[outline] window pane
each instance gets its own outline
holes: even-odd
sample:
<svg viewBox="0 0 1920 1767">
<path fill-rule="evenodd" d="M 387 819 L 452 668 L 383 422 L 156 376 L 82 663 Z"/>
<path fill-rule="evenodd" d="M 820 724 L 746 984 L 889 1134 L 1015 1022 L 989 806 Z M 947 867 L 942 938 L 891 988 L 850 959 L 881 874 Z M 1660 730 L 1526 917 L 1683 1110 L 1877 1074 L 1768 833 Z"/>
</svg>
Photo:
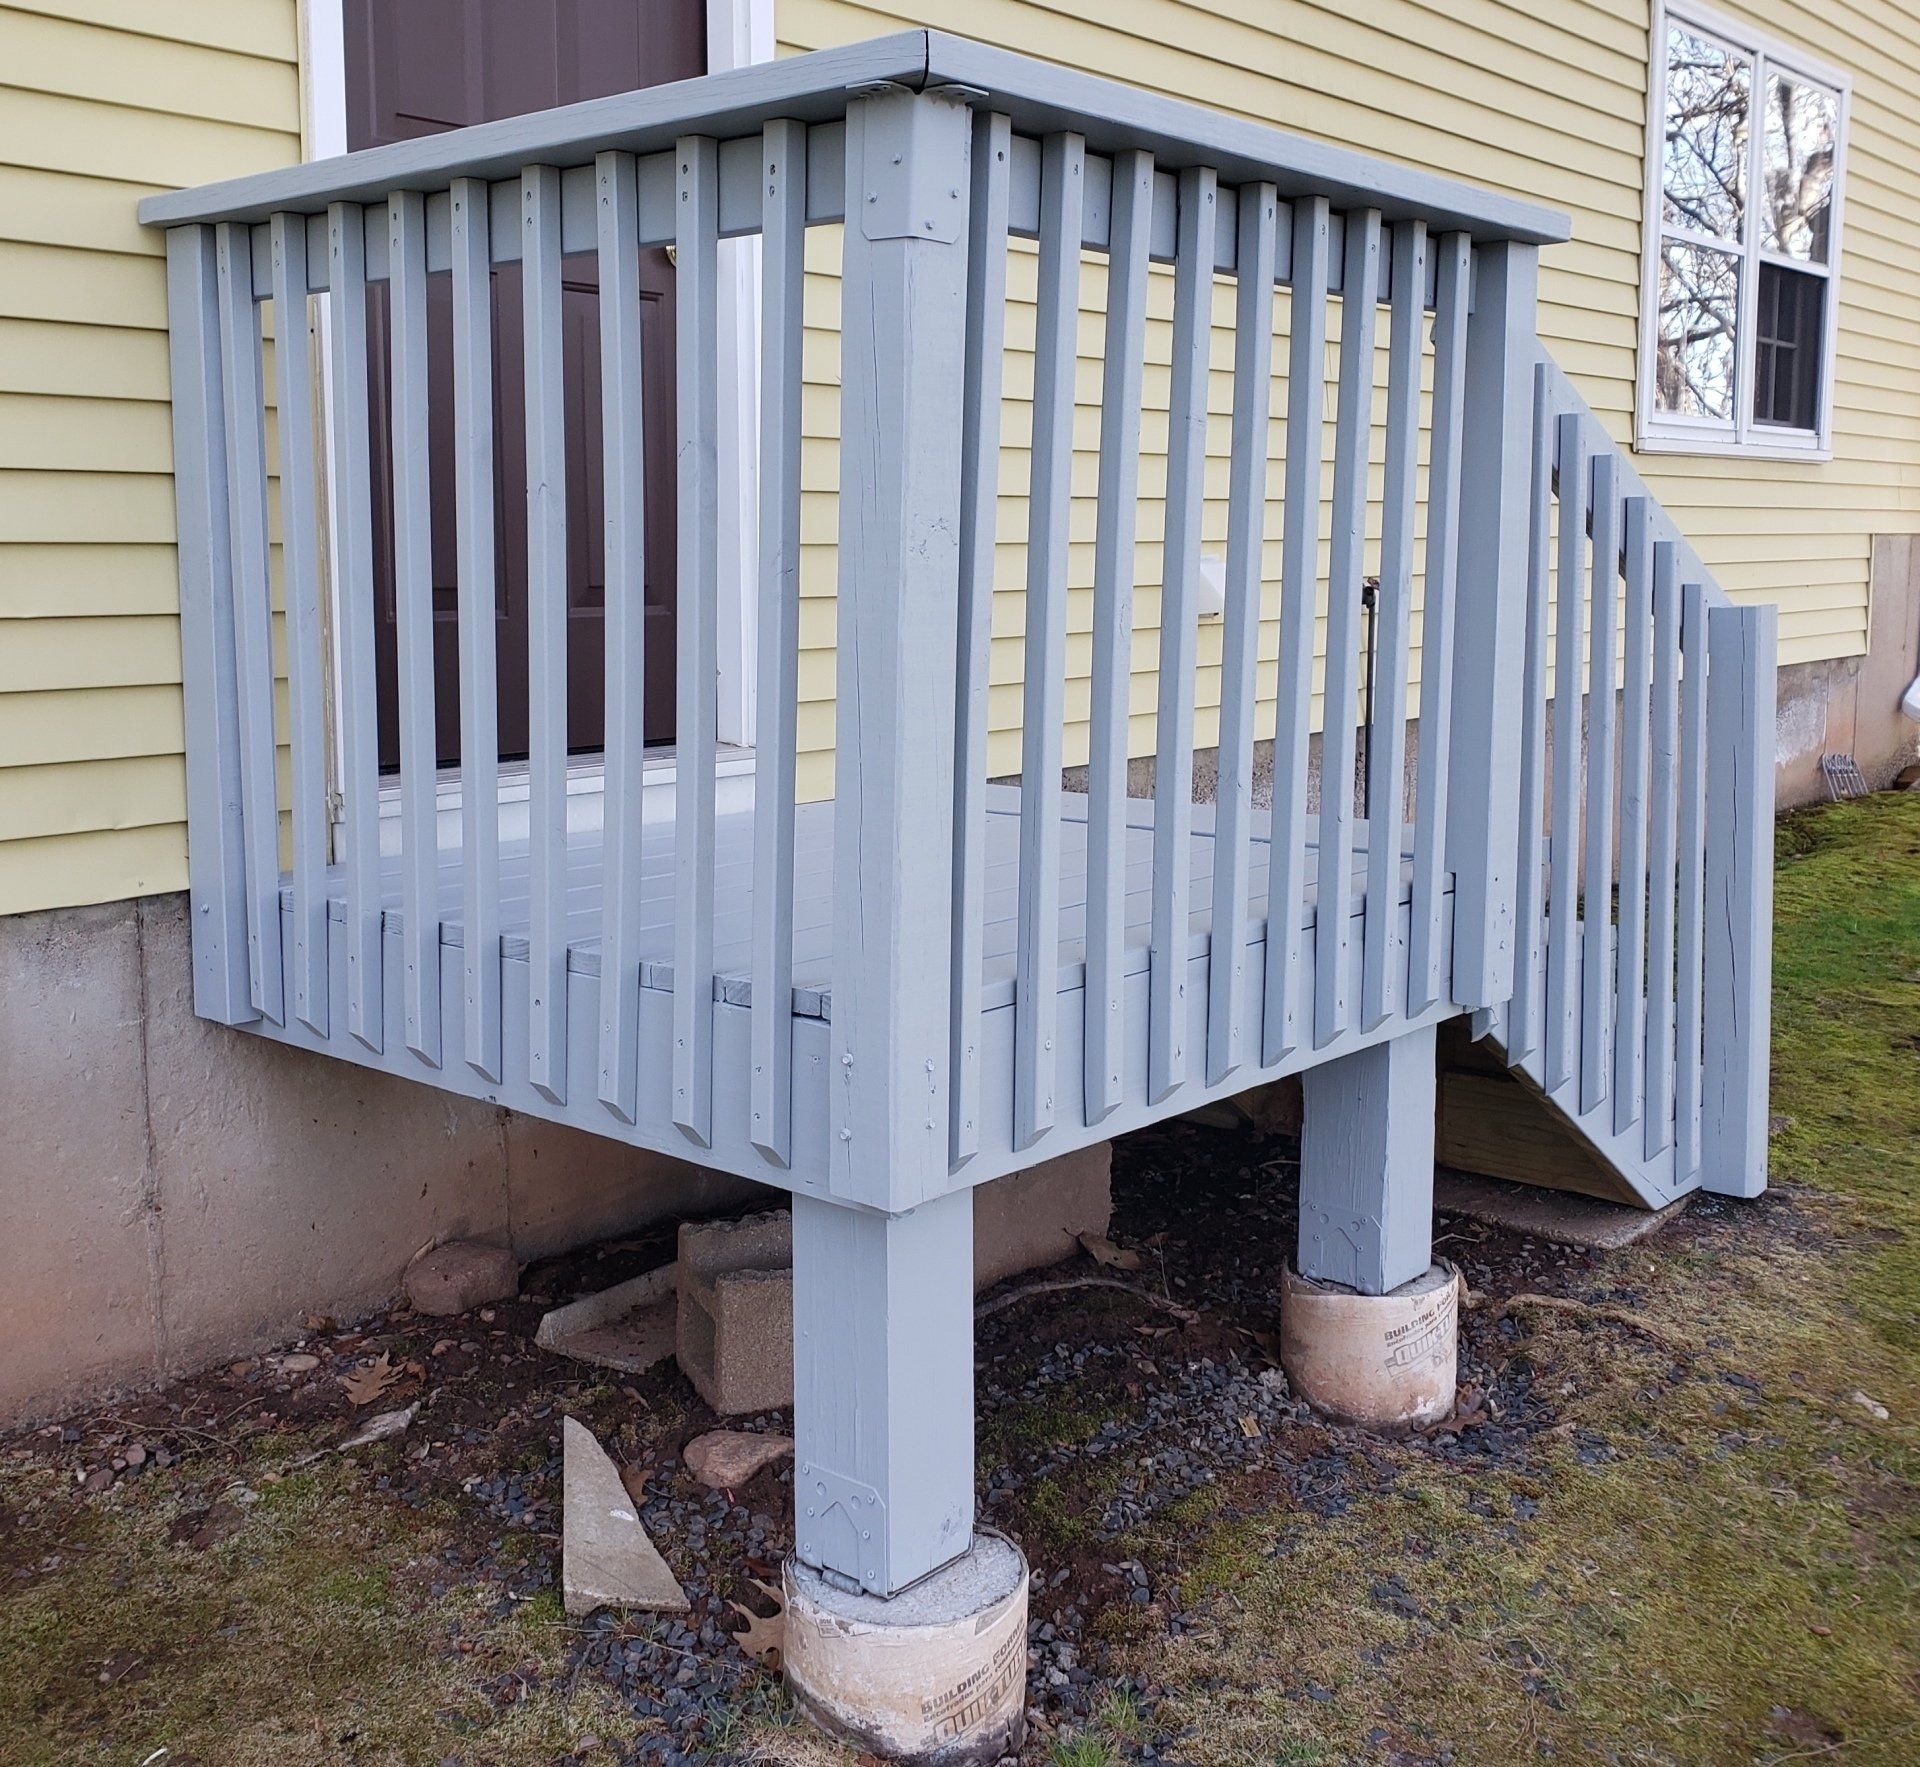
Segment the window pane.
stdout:
<svg viewBox="0 0 1920 1767">
<path fill-rule="evenodd" d="M 1664 216 L 1669 224 L 1737 242 L 1741 239 L 1749 120 L 1750 66 L 1745 59 L 1675 23 L 1668 30 L 1663 196 Z"/>
<path fill-rule="evenodd" d="M 1763 243 L 1771 250 L 1822 263 L 1828 262 L 1829 221 L 1832 201 L 1837 102 L 1833 93 L 1776 75 L 1770 80 L 1764 139 L 1765 173 Z"/>
<path fill-rule="evenodd" d="M 1738 261 L 1735 255 L 1668 240 L 1662 246 L 1655 391 L 1657 408 L 1663 412 L 1732 422 L 1734 414 Z"/>
<path fill-rule="evenodd" d="M 1758 280 L 1758 309 L 1755 315 L 1755 423 L 1805 430 L 1817 429 L 1820 407 L 1820 380 L 1826 286 L 1824 278 L 1762 263 Z"/>
</svg>

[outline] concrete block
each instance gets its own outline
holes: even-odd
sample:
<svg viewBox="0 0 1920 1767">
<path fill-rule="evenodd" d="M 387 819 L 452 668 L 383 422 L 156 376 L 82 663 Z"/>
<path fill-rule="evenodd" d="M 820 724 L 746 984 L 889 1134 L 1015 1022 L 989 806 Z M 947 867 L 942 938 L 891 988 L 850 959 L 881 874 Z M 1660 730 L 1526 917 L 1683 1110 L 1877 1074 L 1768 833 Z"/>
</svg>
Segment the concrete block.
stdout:
<svg viewBox="0 0 1920 1767">
<path fill-rule="evenodd" d="M 793 1394 L 791 1217 L 786 1211 L 771 1211 L 735 1221 L 683 1223 L 678 1237 L 678 1359 L 698 1392 L 716 1412 L 727 1415 L 786 1407 Z"/>
<path fill-rule="evenodd" d="M 722 1416 L 784 1408 L 793 1400 L 791 1216 L 779 1209 L 733 1221 L 685 1223 L 679 1235 L 678 1358 L 700 1396 Z M 975 1221 L 974 1286 L 976 1292 L 1015 1274 L 1057 1263 L 1075 1254 L 1081 1233 L 1105 1234 L 1111 1215 L 1111 1146 L 1102 1142 L 980 1187 L 973 1192 Z"/>
</svg>

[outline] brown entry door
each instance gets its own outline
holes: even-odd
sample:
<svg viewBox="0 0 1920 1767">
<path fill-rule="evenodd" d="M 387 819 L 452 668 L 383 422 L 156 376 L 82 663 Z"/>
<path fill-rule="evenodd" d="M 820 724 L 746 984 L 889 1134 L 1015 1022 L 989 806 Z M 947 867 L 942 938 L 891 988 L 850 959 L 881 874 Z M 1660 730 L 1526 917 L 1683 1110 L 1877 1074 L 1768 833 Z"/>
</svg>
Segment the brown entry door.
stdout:
<svg viewBox="0 0 1920 1767">
<path fill-rule="evenodd" d="M 357 149 L 697 75 L 704 71 L 704 0 L 346 0 L 348 145 Z M 604 551 L 597 267 L 591 255 L 565 259 L 563 311 L 567 464 L 569 749 L 581 753 L 602 749 L 604 716 Z M 520 269 L 511 263 L 494 272 L 496 619 L 500 757 L 519 758 L 528 751 L 524 374 Z M 664 250 L 647 250 L 641 262 L 645 485 L 646 734 L 649 741 L 672 740 L 675 552 L 673 273 Z M 437 746 L 442 765 L 460 759 L 453 481 L 450 279 L 434 274 L 427 290 Z M 370 309 L 380 753 L 383 769 L 398 762 L 397 659 L 393 573 L 388 337 L 384 285 L 378 285 Z"/>
</svg>

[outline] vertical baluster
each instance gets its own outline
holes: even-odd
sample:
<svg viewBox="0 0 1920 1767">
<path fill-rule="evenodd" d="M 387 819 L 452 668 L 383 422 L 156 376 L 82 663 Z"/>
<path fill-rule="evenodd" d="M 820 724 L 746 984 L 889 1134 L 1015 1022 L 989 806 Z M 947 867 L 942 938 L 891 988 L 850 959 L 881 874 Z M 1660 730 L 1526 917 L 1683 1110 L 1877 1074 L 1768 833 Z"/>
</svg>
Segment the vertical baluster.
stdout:
<svg viewBox="0 0 1920 1767">
<path fill-rule="evenodd" d="M 1623 1132 L 1638 1119 L 1642 1106 L 1645 1023 L 1645 945 L 1648 859 L 1647 778 L 1651 679 L 1652 607 L 1652 507 L 1646 495 L 1626 499 L 1624 529 L 1625 583 L 1619 806 L 1618 937 L 1615 973 L 1613 1098 L 1615 1131 Z"/>
<path fill-rule="evenodd" d="M 335 551 L 335 616 L 338 626 L 346 903 L 347 1020 L 349 1032 L 377 1053 L 384 1048 L 383 920 L 379 855 L 377 709 L 375 664 L 364 208 L 355 203 L 333 203 L 328 210 L 329 287 L 328 310 Z"/>
<path fill-rule="evenodd" d="M 951 1157 L 957 1164 L 978 1150 L 980 1079 L 978 1052 L 984 960 L 985 814 L 991 631 L 1000 453 L 1011 129 L 1006 115 L 982 111 L 973 118 L 970 183 L 971 238 L 967 262 L 965 376 L 962 407 L 956 761 L 952 887 L 954 926 L 951 985 Z"/>
<path fill-rule="evenodd" d="M 1127 778 L 1140 423 L 1144 367 L 1144 343 L 1155 172 L 1152 154 L 1133 150 L 1114 156 L 1094 568 L 1095 585 L 1088 780 L 1086 983 L 1084 993 L 1084 1109 L 1088 1123 L 1097 1122 L 1122 1101 Z"/>
<path fill-rule="evenodd" d="M 1650 780 L 1651 859 L 1649 864 L 1648 983 L 1645 1076 L 1645 1158 L 1652 1160 L 1672 1142 L 1674 1103 L 1674 993 L 1676 894 L 1676 813 L 1681 793 L 1679 781 L 1678 718 L 1681 607 L 1677 579 L 1677 547 L 1669 540 L 1654 546 Z"/>
<path fill-rule="evenodd" d="M 425 198 L 419 191 L 395 192 L 388 204 L 391 347 L 392 478 L 402 862 L 404 1035 L 409 1050 L 436 1067 L 441 1059 L 441 980 L 438 884 L 436 719 L 434 697 L 434 633 L 429 456 Z"/>
<path fill-rule="evenodd" d="M 1211 168 L 1187 168 L 1179 181 L 1156 727 L 1149 1012 L 1149 1099 L 1158 1103 L 1185 1081 L 1188 1069 L 1186 988 L 1190 940 L 1192 769 L 1196 634 L 1196 585 L 1201 542 L 1216 211 L 1217 175 Z"/>
<path fill-rule="evenodd" d="M 1225 620 L 1223 634 L 1208 999 L 1207 1081 L 1215 1084 L 1242 1063 L 1246 954 L 1246 911 L 1251 858 L 1254 717 L 1265 536 L 1278 200 L 1274 186 L 1254 183 L 1239 190 L 1233 415 L 1230 465 Z"/>
<path fill-rule="evenodd" d="M 316 501 L 312 386 L 307 327 L 309 277 L 306 218 L 276 213 L 269 225 L 273 308 L 288 692 L 292 842 L 292 939 L 293 1011 L 322 1038 L 329 1034 L 326 769 L 319 576 L 319 532 Z"/>
<path fill-rule="evenodd" d="M 1300 197 L 1293 200 L 1282 568 L 1262 1044 L 1262 1065 L 1271 1065 L 1296 1047 L 1306 852 L 1307 761 L 1318 566 L 1330 224 L 1326 199 Z"/>
<path fill-rule="evenodd" d="M 216 238 L 212 226 L 174 226 L 166 235 L 173 454 L 180 582 L 180 630 L 182 657 L 194 1011 L 202 1017 L 230 1025 L 259 1017 L 251 1002 L 245 912 L 246 882 L 241 823 L 228 512 Z"/>
<path fill-rule="evenodd" d="M 1559 512 L 1557 605 L 1554 668 L 1549 917 L 1546 1001 L 1546 1089 L 1554 1092 L 1573 1076 L 1577 1001 L 1575 994 L 1575 951 L 1578 917 L 1586 589 L 1587 492 L 1591 483 L 1579 414 L 1567 412 L 1558 419 L 1556 442 Z"/>
<path fill-rule="evenodd" d="M 596 160 L 604 505 L 605 658 L 603 876 L 599 1002 L 598 1099 L 620 1119 L 631 1123 L 637 1116 L 645 717 L 645 450 L 637 166 L 632 154 L 605 151 Z"/>
<path fill-rule="evenodd" d="M 1408 963 L 1408 1012 L 1420 1012 L 1440 998 L 1447 985 L 1445 936 L 1449 786 L 1454 757 L 1452 733 L 1460 542 L 1460 524 L 1472 247 L 1465 233 L 1442 236 L 1436 256 L 1435 355 L 1421 641 L 1421 686 L 1415 794 L 1415 827 Z"/>
<path fill-rule="evenodd" d="M 568 603 L 563 326 L 561 271 L 561 177 L 554 167 L 530 166 L 522 172 L 522 270 L 525 372 L 529 706 L 529 1077 L 537 1089 L 557 1103 L 567 1095 L 567 627 Z"/>
<path fill-rule="evenodd" d="M 1376 691 L 1366 757 L 1369 815 L 1362 965 L 1362 1026 L 1372 1030 L 1406 1001 L 1405 949 L 1399 937 L 1399 901 L 1414 542 L 1428 237 L 1423 222 L 1396 223 L 1393 238 L 1384 502 L 1375 663 Z"/>
<path fill-rule="evenodd" d="M 801 416 L 808 131 L 802 122 L 770 121 L 763 130 L 762 197 L 762 312 L 758 596 L 757 776 L 754 821 L 750 1128 L 755 1146 L 784 1166 L 791 1151 L 793 919 L 801 480 Z"/>
<path fill-rule="evenodd" d="M 1545 735 L 1552 506 L 1553 436 L 1547 367 L 1539 363 L 1535 369 L 1532 420 L 1532 469 L 1527 587 L 1527 612 L 1522 705 L 1519 863 L 1516 892 L 1516 978 L 1506 1033 L 1508 1059 L 1523 1064 L 1538 1048 L 1543 1001 L 1545 954 L 1544 900 L 1546 857 L 1544 845 Z"/>
<path fill-rule="evenodd" d="M 1589 658 L 1582 974 L 1580 1109 L 1591 1110 L 1608 1097 L 1611 1068 L 1614 933 L 1612 900 L 1615 761 L 1615 671 L 1620 573 L 1620 505 L 1616 453 L 1608 447 L 1596 451 L 1593 461 L 1591 620 Z"/>
<path fill-rule="evenodd" d="M 250 226 L 224 222 L 217 230 L 220 347 L 227 459 L 230 577 L 235 643 L 242 821 L 246 880 L 249 986 L 251 1004 L 276 1024 L 284 1023 L 279 880 L 271 588 L 268 555 L 263 386 L 259 313 L 254 300 Z"/>
<path fill-rule="evenodd" d="M 697 1145 L 710 1145 L 712 1137 L 713 938 L 713 856 L 717 746 L 717 603 L 718 589 L 717 304 L 718 167 L 716 143 L 709 137 L 686 137 L 677 145 L 676 282 L 678 452 L 675 907 L 673 1116 L 676 1123 Z"/>
<path fill-rule="evenodd" d="M 1015 1026 L 1013 1144 L 1027 1148 L 1053 1125 L 1057 1062 L 1060 805 L 1074 393 L 1080 253 L 1084 205 L 1084 141 L 1076 134 L 1048 136 L 1042 156 L 1026 590 Z"/>
<path fill-rule="evenodd" d="M 453 183 L 450 201 L 453 331 L 454 470 L 462 796 L 462 887 L 465 1060 L 485 1078 L 503 1078 L 499 882 L 498 727 L 495 639 L 497 584 L 494 519 L 494 423 L 489 189 L 483 180 L 461 179 Z"/>
<path fill-rule="evenodd" d="M 1364 552 L 1381 240 L 1379 211 L 1362 209 L 1346 216 L 1329 577 L 1328 629 L 1323 718 L 1316 927 L 1315 1047 L 1324 1046 L 1348 1026 L 1351 1014 L 1349 966 L 1359 668 L 1359 620 Z"/>
<path fill-rule="evenodd" d="M 1675 1181 L 1682 1185 L 1700 1168 L 1704 997 L 1704 882 L 1706 822 L 1708 658 L 1705 589 L 1700 583 L 1686 583 L 1681 592 L 1680 795 L 1678 831 L 1679 865 L 1677 949 Z"/>
</svg>

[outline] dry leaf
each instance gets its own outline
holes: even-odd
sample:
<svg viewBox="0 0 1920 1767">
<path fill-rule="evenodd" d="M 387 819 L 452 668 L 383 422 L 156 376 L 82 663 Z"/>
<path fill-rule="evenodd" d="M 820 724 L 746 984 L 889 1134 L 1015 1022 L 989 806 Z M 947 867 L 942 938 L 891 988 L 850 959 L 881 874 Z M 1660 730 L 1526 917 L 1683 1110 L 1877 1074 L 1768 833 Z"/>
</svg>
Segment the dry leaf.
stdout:
<svg viewBox="0 0 1920 1767">
<path fill-rule="evenodd" d="M 1087 1231 L 1079 1235 L 1078 1240 L 1083 1249 L 1101 1266 L 1131 1272 L 1142 1268 L 1143 1261 L 1137 1252 L 1120 1248 L 1109 1239 Z"/>
<path fill-rule="evenodd" d="M 358 1431 L 340 1444 L 342 1451 L 393 1438 L 403 1433 L 410 1425 L 419 1408 L 418 1401 L 406 1407 L 375 1415 Z"/>
<path fill-rule="evenodd" d="M 777 1670 L 781 1667 L 784 1639 L 784 1610 L 781 1589 L 758 1579 L 749 1579 L 753 1587 L 772 1603 L 775 1610 L 771 1616 L 762 1616 L 743 1603 L 730 1600 L 729 1605 L 745 1619 L 746 1625 L 733 1635 L 737 1645 L 747 1655 L 770 1669 Z"/>
<path fill-rule="evenodd" d="M 389 1354 L 384 1352 L 379 1357 L 367 1362 L 341 1378 L 341 1384 L 351 1403 L 357 1407 L 366 1405 L 384 1394 L 403 1377 L 403 1370 L 393 1364 Z"/>
<path fill-rule="evenodd" d="M 619 1470 L 622 1484 L 637 1513 L 648 1500 L 648 1484 L 653 1471 L 653 1467 L 636 1464 L 621 1466 Z"/>
</svg>

